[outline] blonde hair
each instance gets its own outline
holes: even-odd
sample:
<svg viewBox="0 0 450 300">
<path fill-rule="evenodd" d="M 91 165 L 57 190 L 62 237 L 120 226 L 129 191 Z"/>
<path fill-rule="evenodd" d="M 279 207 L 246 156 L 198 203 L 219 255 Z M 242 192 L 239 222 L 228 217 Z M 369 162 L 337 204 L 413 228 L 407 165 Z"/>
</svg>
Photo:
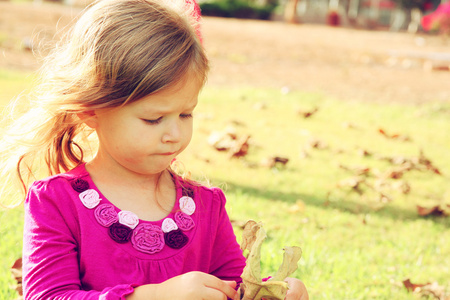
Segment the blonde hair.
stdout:
<svg viewBox="0 0 450 300">
<path fill-rule="evenodd" d="M 193 12 L 195 3 L 191 0 L 163 0 L 100 0 L 87 9 L 63 41 L 46 60 L 41 70 L 42 80 L 33 96 L 30 110 L 10 125 L 0 144 L 0 163 L 2 168 L 0 197 L 4 198 L 6 189 L 13 181 L 20 182 L 25 193 L 31 181 L 47 176 L 65 172 L 84 162 L 86 153 L 89 149 L 86 142 L 89 135 L 87 128 L 77 117 L 78 113 L 99 109 L 117 107 L 132 102 L 173 85 L 186 76 L 193 74 L 204 83 L 208 72 L 208 61 L 198 35 L 198 19 Z M 38 167 L 44 166 L 43 170 Z"/>
</svg>

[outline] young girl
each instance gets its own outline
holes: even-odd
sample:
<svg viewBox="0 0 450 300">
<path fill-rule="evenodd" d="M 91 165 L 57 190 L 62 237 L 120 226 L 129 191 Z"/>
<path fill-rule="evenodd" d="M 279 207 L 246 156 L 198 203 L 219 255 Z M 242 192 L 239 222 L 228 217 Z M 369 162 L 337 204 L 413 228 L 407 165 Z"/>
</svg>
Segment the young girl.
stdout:
<svg viewBox="0 0 450 300">
<path fill-rule="evenodd" d="M 8 145 L 8 149 L 17 154 L 16 166 L 19 177 L 26 190 L 23 256 L 23 291 L 26 299 L 238 299 L 236 291 L 245 262 L 225 209 L 225 198 L 222 190 L 202 186 L 179 176 L 171 170 L 171 163 L 189 144 L 192 133 L 192 115 L 197 103 L 198 94 L 207 79 L 208 63 L 198 34 L 197 15 L 193 1 L 179 4 L 174 1 L 142 0 L 101 0 L 88 9 L 78 21 L 64 46 L 60 46 L 44 67 L 41 93 L 28 113 L 9 128 L 15 133 L 26 126 L 30 129 Z M 288 299 L 307 299 L 307 293 L 301 281 L 291 278 Z M 90 130 L 94 132 L 98 143 L 94 156 L 85 164 Z M 27 186 L 34 177 L 44 173 L 52 176 Z M 47 170 L 39 170 L 39 165 L 45 165 Z"/>
</svg>

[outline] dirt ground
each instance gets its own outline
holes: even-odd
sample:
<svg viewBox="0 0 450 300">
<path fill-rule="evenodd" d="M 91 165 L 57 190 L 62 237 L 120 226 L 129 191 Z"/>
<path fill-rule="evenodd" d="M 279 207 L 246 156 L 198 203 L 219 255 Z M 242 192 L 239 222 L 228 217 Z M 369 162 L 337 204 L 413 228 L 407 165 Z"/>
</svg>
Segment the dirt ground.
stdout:
<svg viewBox="0 0 450 300">
<path fill-rule="evenodd" d="M 317 91 L 345 100 L 421 103 L 432 101 L 450 102 L 450 90 L 449 85 L 450 43 L 437 36 L 421 34 L 396 33 L 384 31 L 371 31 L 306 24 L 287 24 L 280 22 L 241 20 L 205 17 L 202 24 L 204 44 L 210 58 L 212 68 L 209 79 L 209 85 L 271 87 L 287 90 Z M 40 51 L 47 42 L 53 43 L 54 39 L 82 9 L 47 3 L 39 4 L 28 3 L 14 4 L 7 2 L 0 2 L 0 68 L 6 68 L 24 70 L 36 70 L 40 65 L 30 48 Z"/>
</svg>

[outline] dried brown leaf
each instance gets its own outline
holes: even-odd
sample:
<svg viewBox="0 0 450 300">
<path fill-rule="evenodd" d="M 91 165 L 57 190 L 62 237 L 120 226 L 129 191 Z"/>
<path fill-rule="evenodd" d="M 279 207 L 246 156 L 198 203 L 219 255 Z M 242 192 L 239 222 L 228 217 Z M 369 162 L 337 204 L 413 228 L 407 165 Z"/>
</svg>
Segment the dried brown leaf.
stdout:
<svg viewBox="0 0 450 300">
<path fill-rule="evenodd" d="M 422 216 L 431 216 L 429 215 L 436 216 L 450 216 L 450 205 L 446 204 L 448 205 L 438 205 L 427 207 L 422 206 L 418 205 L 416 207 L 419 215 Z"/>
<path fill-rule="evenodd" d="M 22 288 L 22 258 L 20 258 L 16 260 L 10 270 L 13 276 L 17 283 L 15 289 L 21 297 L 23 295 Z"/>
<path fill-rule="evenodd" d="M 328 146 L 324 141 L 317 139 L 311 139 L 308 143 L 308 147 L 312 149 L 321 149 L 319 150 L 327 149 L 328 147 Z"/>
<path fill-rule="evenodd" d="M 436 174 L 441 175 L 443 175 L 442 174 L 438 168 L 434 166 L 432 162 L 426 157 L 425 156 L 422 150 L 421 149 L 418 160 L 419 164 L 423 165 L 427 168 L 426 169 L 430 170 Z"/>
<path fill-rule="evenodd" d="M 278 165 L 287 166 L 285 165 L 289 162 L 289 158 L 282 157 L 276 156 L 271 156 L 261 161 L 260 165 L 264 167 L 271 168 L 275 167 Z"/>
<path fill-rule="evenodd" d="M 249 135 L 245 135 L 235 142 L 230 149 L 230 156 L 231 158 L 236 157 L 242 157 L 247 155 L 249 149 L 249 145 L 248 140 L 249 142 L 250 137 Z"/>
<path fill-rule="evenodd" d="M 241 245 L 241 249 L 242 251 L 247 250 L 251 251 L 253 245 L 256 240 L 256 234 L 259 229 L 258 223 L 253 220 L 250 220 L 246 222 L 246 223 L 243 227 L 242 240 Z"/>
<path fill-rule="evenodd" d="M 392 134 L 388 134 L 384 129 L 380 128 L 379 127 L 378 132 L 387 138 L 392 139 L 394 139 L 402 141 L 409 141 L 411 140 L 408 136 L 399 134 L 398 133 Z"/>
<path fill-rule="evenodd" d="M 450 300 L 450 293 L 442 286 L 437 283 L 437 282 L 421 284 L 412 283 L 409 278 L 403 281 L 403 283 L 404 287 L 410 292 L 416 293 L 421 295 L 422 296 L 432 296 L 436 299 L 441 300 Z"/>
<path fill-rule="evenodd" d="M 303 117 L 304 118 L 308 118 L 315 114 L 319 109 L 317 107 L 315 108 L 307 111 L 299 109 L 297 110 L 297 114 Z"/>
<path fill-rule="evenodd" d="M 408 291 L 413 292 L 418 288 L 425 286 L 431 283 L 419 284 L 415 284 L 410 281 L 410 279 L 407 279 L 403 281 L 403 283 L 405 287 Z"/>
<path fill-rule="evenodd" d="M 339 165 L 340 168 L 349 172 L 357 176 L 363 175 L 366 176 L 370 175 L 370 173 L 371 169 L 369 167 L 363 166 L 348 167 L 343 165 Z"/>
<path fill-rule="evenodd" d="M 294 247 L 288 247 L 284 248 L 284 252 L 283 261 L 276 274 L 273 278 L 268 281 L 270 281 L 274 280 L 275 281 L 283 281 L 291 274 L 296 271 L 298 267 L 297 263 L 300 259 L 302 254 L 302 251 L 300 247 L 292 246 Z"/>
<path fill-rule="evenodd" d="M 284 279 L 297 269 L 297 263 L 301 256 L 301 249 L 298 247 L 292 247 L 286 248 L 282 264 L 274 278 L 263 282 L 261 274 L 261 268 L 260 264 L 261 258 L 261 246 L 266 237 L 265 231 L 260 223 L 250 220 L 244 227 L 243 241 L 241 248 L 250 250 L 245 267 L 241 276 L 243 281 L 240 287 L 239 292 L 242 300 L 259 300 L 263 298 L 269 300 L 284 300 L 288 289 L 288 286 Z"/>
</svg>

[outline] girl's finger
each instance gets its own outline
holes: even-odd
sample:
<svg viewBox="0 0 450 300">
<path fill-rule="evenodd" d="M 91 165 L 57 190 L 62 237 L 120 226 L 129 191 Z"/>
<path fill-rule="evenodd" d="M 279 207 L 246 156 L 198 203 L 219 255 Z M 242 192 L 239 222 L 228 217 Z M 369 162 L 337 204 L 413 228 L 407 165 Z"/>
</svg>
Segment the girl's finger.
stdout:
<svg viewBox="0 0 450 300">
<path fill-rule="evenodd" d="M 201 299 L 208 300 L 227 300 L 227 296 L 222 292 L 219 290 L 214 288 L 206 287 L 206 291 L 203 298 Z"/>
<path fill-rule="evenodd" d="M 223 283 L 224 282 L 228 285 L 232 287 L 234 289 L 235 289 L 237 285 L 236 281 L 225 281 L 224 279 Z"/>
<path fill-rule="evenodd" d="M 236 285 L 235 281 L 234 283 L 234 287 L 231 286 L 233 285 L 230 285 L 231 281 L 223 281 L 217 278 L 218 277 L 211 276 L 209 280 L 205 282 L 205 286 L 216 290 L 221 292 L 229 298 L 234 299 L 236 294 L 236 290 L 234 288 Z"/>
</svg>

